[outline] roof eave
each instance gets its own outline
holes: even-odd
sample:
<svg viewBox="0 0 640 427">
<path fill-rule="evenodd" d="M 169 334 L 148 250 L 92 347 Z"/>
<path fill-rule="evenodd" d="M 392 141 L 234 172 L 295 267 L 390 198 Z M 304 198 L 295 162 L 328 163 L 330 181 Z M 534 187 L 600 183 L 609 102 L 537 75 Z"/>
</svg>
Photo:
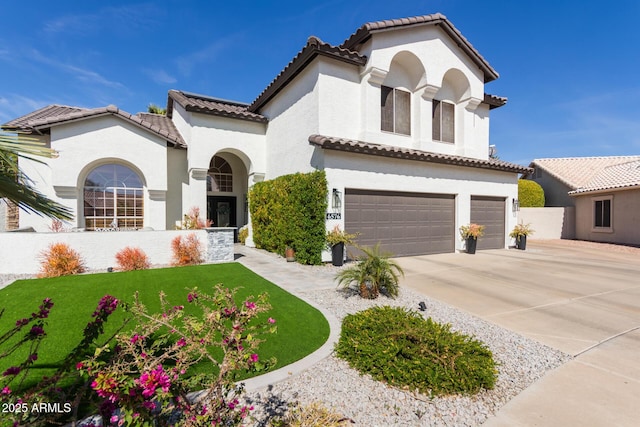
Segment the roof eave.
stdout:
<svg viewBox="0 0 640 427">
<path fill-rule="evenodd" d="M 349 140 L 350 143 L 345 143 L 345 140 L 319 135 L 311 135 L 309 138 L 309 143 L 323 149 L 362 154 L 379 156 L 399 159 L 419 161 L 441 164 L 484 169 L 520 174 L 531 172 L 530 168 L 504 162 L 498 163 L 476 159 L 453 156 L 396 147 Z"/>
<path fill-rule="evenodd" d="M 282 90 L 313 61 L 316 57 L 321 56 L 357 66 L 362 66 L 366 64 L 367 58 L 354 52 L 349 52 L 349 54 L 341 55 L 331 51 L 336 49 L 347 50 L 339 47 L 331 46 L 314 37 L 310 37 L 307 44 L 256 99 L 249 105 L 248 110 L 251 112 L 256 113 Z"/>
<path fill-rule="evenodd" d="M 362 26 L 344 42 L 339 46 L 349 49 L 355 49 L 370 39 L 373 34 L 393 31 L 402 28 L 432 25 L 440 27 L 456 44 L 480 69 L 483 73 L 484 77 L 484 83 L 488 83 L 499 78 L 499 73 L 489 64 L 444 15 L 438 13 L 436 14 L 417 17 L 400 19 L 401 23 L 387 25 L 377 26 L 378 23 L 368 23 Z M 381 22 L 393 22 L 393 20 Z"/>
</svg>

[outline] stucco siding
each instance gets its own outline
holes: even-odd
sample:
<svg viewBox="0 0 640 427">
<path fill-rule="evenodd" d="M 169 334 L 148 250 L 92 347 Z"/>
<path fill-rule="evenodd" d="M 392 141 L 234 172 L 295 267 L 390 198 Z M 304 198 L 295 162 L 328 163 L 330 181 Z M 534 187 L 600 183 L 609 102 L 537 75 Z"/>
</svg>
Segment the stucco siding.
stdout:
<svg viewBox="0 0 640 427">
<path fill-rule="evenodd" d="M 266 159 L 266 174 L 265 179 L 272 179 L 282 175 L 298 172 L 309 172 L 314 169 L 311 165 L 313 150 L 308 141 L 309 136 L 318 132 L 320 113 L 318 79 L 320 66 L 317 60 L 300 74 L 260 112 L 269 118 L 266 140 L 268 148 Z"/>
<path fill-rule="evenodd" d="M 581 240 L 636 245 L 640 245 L 640 189 L 629 190 L 606 193 L 575 196 L 576 218 L 576 238 Z M 611 219 L 611 231 L 599 231 L 593 227 L 594 221 L 594 198 L 611 197 L 612 214 Z"/>
<path fill-rule="evenodd" d="M 387 191 L 396 191 L 455 195 L 456 229 L 470 222 L 471 196 L 483 196 L 505 198 L 507 208 L 511 207 L 511 201 L 517 197 L 517 174 L 463 167 L 451 166 L 362 155 L 326 151 L 323 156 L 329 189 L 337 188 L 343 195 L 346 188 Z M 508 232 L 517 224 L 517 215 L 509 209 L 505 212 L 505 222 L 506 234 L 504 246 L 508 245 Z M 327 230 L 331 229 L 336 225 L 344 226 L 344 220 L 327 220 Z M 462 241 L 458 239 L 456 243 L 456 249 L 462 249 Z"/>
</svg>

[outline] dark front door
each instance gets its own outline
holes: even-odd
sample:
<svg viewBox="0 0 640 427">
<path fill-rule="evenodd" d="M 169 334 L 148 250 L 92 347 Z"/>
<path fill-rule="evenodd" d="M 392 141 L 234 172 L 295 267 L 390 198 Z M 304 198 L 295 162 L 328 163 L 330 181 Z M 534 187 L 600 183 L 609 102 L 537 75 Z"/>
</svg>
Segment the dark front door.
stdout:
<svg viewBox="0 0 640 427">
<path fill-rule="evenodd" d="M 213 222 L 213 227 L 237 227 L 236 202 L 236 197 L 226 196 L 208 196 L 207 201 L 207 218 Z"/>
</svg>

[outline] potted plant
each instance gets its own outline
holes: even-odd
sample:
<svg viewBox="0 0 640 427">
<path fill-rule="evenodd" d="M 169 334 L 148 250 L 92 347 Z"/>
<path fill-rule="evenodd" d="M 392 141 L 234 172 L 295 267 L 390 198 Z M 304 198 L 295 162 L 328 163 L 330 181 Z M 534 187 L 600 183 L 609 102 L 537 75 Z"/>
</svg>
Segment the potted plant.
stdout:
<svg viewBox="0 0 640 427">
<path fill-rule="evenodd" d="M 478 237 L 480 237 L 484 235 L 485 226 L 473 223 L 465 226 L 461 226 L 459 230 L 462 238 L 466 240 L 466 245 L 467 253 L 471 254 L 475 254 L 476 250 L 477 242 Z"/>
<path fill-rule="evenodd" d="M 516 246 L 517 249 L 524 250 L 526 249 L 526 244 L 527 236 L 533 233 L 535 231 L 531 228 L 530 224 L 526 224 L 520 223 L 514 227 L 510 234 L 510 237 L 515 238 Z"/>
<path fill-rule="evenodd" d="M 327 232 L 325 239 L 328 247 L 332 250 L 332 264 L 335 266 L 342 266 L 344 259 L 344 251 L 345 245 L 354 244 L 357 234 L 349 234 L 340 229 L 339 225 L 336 225 L 331 231 Z"/>
</svg>

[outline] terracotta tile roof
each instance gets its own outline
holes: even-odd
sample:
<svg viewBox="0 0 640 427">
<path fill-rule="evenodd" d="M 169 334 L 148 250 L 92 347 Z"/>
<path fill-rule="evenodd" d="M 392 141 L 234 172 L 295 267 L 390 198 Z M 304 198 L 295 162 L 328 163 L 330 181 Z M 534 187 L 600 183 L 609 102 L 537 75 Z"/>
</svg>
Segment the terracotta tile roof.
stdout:
<svg viewBox="0 0 640 427">
<path fill-rule="evenodd" d="M 602 191 L 618 189 L 625 189 L 635 187 L 640 187 L 640 159 L 627 162 L 621 163 L 605 167 L 597 174 L 585 185 L 569 193 L 573 195 L 583 193 L 597 192 Z"/>
<path fill-rule="evenodd" d="M 342 47 L 334 46 L 324 42 L 315 36 L 308 37 L 307 43 L 259 96 L 253 101 L 249 107 L 249 111 L 256 112 L 278 93 L 314 59 L 318 56 L 323 56 L 358 66 L 364 66 L 367 60 L 366 56 Z"/>
<path fill-rule="evenodd" d="M 489 105 L 490 109 L 493 109 L 498 108 L 503 106 L 507 104 L 508 99 L 504 97 L 500 97 L 495 95 L 485 93 L 484 96 L 483 103 Z"/>
<path fill-rule="evenodd" d="M 2 126 L 2 129 L 29 132 L 40 132 L 48 130 L 50 127 L 81 120 L 107 115 L 117 116 L 138 126 L 154 133 L 176 146 L 185 147 L 185 142 L 169 118 L 162 116 L 140 113 L 136 115 L 132 115 L 112 105 L 92 109 L 51 105 L 8 122 Z"/>
<path fill-rule="evenodd" d="M 500 76 L 451 22 L 443 14 L 437 13 L 435 14 L 372 22 L 367 23 L 363 25 L 339 46 L 347 49 L 358 50 L 359 45 L 367 41 L 375 33 L 411 27 L 431 25 L 439 26 L 470 58 L 484 73 L 484 82 L 486 83 L 496 79 Z"/>
<path fill-rule="evenodd" d="M 3 125 L 2 128 L 8 130 L 12 129 L 19 130 L 29 126 L 29 123 L 53 117 L 59 117 L 81 112 L 87 110 L 83 108 L 58 105 L 54 104 L 42 108 L 28 114 L 15 119 Z"/>
<path fill-rule="evenodd" d="M 172 116 L 173 102 L 176 102 L 188 111 L 227 117 L 259 122 L 268 122 L 267 118 L 261 115 L 248 110 L 248 104 L 220 99 L 182 91 L 170 90 L 168 96 L 169 96 L 167 113 L 170 118 Z"/>
<path fill-rule="evenodd" d="M 640 156 L 608 156 L 604 157 L 558 158 L 535 159 L 531 162 L 530 167 L 543 170 L 563 183 L 573 190 L 585 187 L 598 175 L 606 168 L 610 166 L 614 166 L 633 161 L 640 160 Z"/>
<path fill-rule="evenodd" d="M 460 156 L 448 155 L 401 147 L 366 142 L 355 140 L 319 135 L 312 135 L 308 138 L 310 143 L 321 148 L 340 151 L 410 160 L 413 160 L 460 166 L 494 170 L 515 173 L 526 173 L 532 171 L 528 168 L 515 164 L 499 160 L 490 159 L 484 160 Z"/>
</svg>

